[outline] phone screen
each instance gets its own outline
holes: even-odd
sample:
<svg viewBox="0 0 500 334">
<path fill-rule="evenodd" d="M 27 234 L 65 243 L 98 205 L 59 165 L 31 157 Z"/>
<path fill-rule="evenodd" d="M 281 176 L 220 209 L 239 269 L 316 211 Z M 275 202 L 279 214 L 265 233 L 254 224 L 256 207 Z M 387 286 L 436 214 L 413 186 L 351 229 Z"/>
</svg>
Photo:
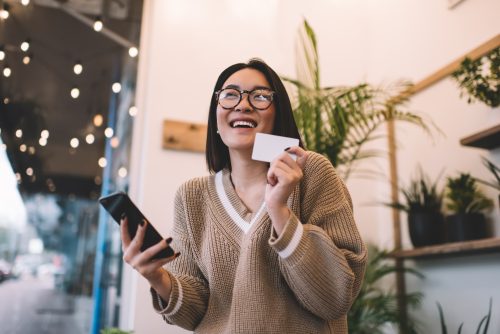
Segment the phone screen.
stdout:
<svg viewBox="0 0 500 334">
<path fill-rule="evenodd" d="M 141 252 L 163 240 L 162 236 L 158 232 L 131 200 L 127 194 L 123 192 L 117 192 L 101 198 L 99 199 L 99 203 L 106 209 L 117 223 L 120 224 L 122 214 L 126 214 L 128 221 L 128 231 L 131 238 L 135 236 L 138 226 L 143 224 L 143 220 L 147 220 L 148 222 L 142 247 L 141 248 Z M 174 251 L 170 246 L 162 250 L 153 256 L 153 258 L 164 258 L 174 255 Z"/>
</svg>

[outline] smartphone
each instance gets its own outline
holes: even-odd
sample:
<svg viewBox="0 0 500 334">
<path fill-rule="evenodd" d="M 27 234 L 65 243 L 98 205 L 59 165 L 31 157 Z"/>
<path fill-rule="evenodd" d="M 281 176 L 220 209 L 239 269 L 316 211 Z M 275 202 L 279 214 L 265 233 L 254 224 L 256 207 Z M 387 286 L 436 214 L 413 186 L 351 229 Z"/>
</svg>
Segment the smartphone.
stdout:
<svg viewBox="0 0 500 334">
<path fill-rule="evenodd" d="M 148 221 L 141 252 L 163 240 L 162 236 L 159 233 L 136 206 L 125 192 L 116 192 L 99 199 L 99 202 L 119 225 L 123 213 L 125 214 L 128 220 L 128 231 L 131 238 L 135 236 L 138 226 L 143 224 L 144 219 Z M 170 257 L 176 252 L 169 246 L 167 248 L 162 250 L 153 256 L 154 259 Z"/>
</svg>

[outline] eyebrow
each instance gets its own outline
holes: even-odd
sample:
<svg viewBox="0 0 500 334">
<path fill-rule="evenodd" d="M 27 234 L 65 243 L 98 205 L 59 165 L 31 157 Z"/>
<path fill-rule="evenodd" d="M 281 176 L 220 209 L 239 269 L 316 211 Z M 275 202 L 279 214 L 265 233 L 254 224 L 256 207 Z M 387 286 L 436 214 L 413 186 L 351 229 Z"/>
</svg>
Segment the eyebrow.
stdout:
<svg viewBox="0 0 500 334">
<path fill-rule="evenodd" d="M 231 84 L 223 88 L 225 89 L 230 88 L 234 89 L 241 90 L 241 87 L 237 85 Z M 260 89 L 273 90 L 269 87 L 263 86 L 256 86 L 251 89 L 252 90 Z"/>
</svg>

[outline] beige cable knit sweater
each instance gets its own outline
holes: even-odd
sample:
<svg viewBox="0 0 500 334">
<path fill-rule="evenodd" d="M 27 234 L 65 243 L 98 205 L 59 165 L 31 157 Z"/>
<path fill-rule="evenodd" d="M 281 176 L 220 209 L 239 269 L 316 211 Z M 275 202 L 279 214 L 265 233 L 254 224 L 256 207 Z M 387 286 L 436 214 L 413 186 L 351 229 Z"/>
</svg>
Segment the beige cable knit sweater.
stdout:
<svg viewBox="0 0 500 334">
<path fill-rule="evenodd" d="M 188 181 L 178 190 L 175 203 L 175 222 L 172 236 L 174 249 L 181 252 L 181 256 L 166 266 L 171 274 L 172 288 L 170 299 L 165 302 L 152 290 L 154 308 L 168 322 L 199 333 L 347 333 L 346 315 L 360 288 L 366 261 L 366 250 L 354 222 L 350 196 L 344 184 L 329 161 L 318 153 L 310 152 L 304 170 L 303 178 L 290 197 L 288 203 L 293 213 L 281 235 L 277 239 L 264 205 L 253 216 L 240 200 L 230 182 L 229 172 L 225 170 L 213 175 Z"/>
</svg>

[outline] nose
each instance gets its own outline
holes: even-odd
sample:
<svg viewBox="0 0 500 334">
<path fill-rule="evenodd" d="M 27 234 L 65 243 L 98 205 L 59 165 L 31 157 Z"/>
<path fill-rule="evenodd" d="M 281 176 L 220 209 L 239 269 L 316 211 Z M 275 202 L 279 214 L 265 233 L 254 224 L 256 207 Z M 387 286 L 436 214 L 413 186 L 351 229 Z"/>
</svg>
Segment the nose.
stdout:
<svg viewBox="0 0 500 334">
<path fill-rule="evenodd" d="M 241 99 L 237 106 L 235 107 L 235 111 L 242 112 L 250 112 L 252 109 L 252 107 L 249 100 L 249 95 L 247 92 L 243 92 L 242 95 Z"/>
</svg>

